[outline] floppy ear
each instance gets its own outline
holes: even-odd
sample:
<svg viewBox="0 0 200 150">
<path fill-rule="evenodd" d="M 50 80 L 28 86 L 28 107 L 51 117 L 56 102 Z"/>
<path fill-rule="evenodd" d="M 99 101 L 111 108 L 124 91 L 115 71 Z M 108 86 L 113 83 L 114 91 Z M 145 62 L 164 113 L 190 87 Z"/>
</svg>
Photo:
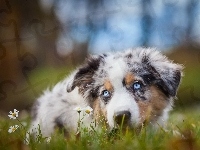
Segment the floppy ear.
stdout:
<svg viewBox="0 0 200 150">
<path fill-rule="evenodd" d="M 90 87 L 91 87 L 93 82 L 94 82 L 93 78 L 94 72 L 98 70 L 100 63 L 102 59 L 102 57 L 100 56 L 94 56 L 89 58 L 88 58 L 83 66 L 81 66 L 75 74 L 73 79 L 71 83 L 68 84 L 67 88 L 67 92 L 71 92 L 75 87 L 79 87 L 79 91 L 81 92 L 85 91 Z"/>
<path fill-rule="evenodd" d="M 165 70 L 158 70 L 159 75 L 160 73 L 160 78 L 158 78 L 156 82 L 157 86 L 158 86 L 163 90 L 166 95 L 173 96 L 173 97 L 176 96 L 177 91 L 181 80 L 182 72 L 182 66 L 177 64 L 176 64 L 171 63 L 167 65 L 169 66 L 163 69 Z"/>
<path fill-rule="evenodd" d="M 150 74 L 153 74 L 154 81 L 155 85 L 159 87 L 167 96 L 176 96 L 177 90 L 179 86 L 181 80 L 182 74 L 183 66 L 172 62 L 173 61 L 170 61 L 163 55 L 157 51 L 151 51 L 153 52 L 143 55 L 143 63 L 144 61 L 150 71 Z"/>
</svg>

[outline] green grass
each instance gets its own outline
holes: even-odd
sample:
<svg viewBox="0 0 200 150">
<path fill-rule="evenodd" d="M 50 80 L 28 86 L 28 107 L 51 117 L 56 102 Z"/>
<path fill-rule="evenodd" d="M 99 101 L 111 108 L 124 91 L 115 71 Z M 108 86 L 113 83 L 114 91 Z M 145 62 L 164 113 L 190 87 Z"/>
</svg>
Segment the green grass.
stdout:
<svg viewBox="0 0 200 150">
<path fill-rule="evenodd" d="M 200 85 L 200 77 L 199 79 L 200 73 L 200 52 L 199 48 L 195 47 L 191 45 L 187 45 L 187 46 L 184 45 L 176 48 L 168 54 L 168 57 L 172 60 L 174 60 L 174 62 L 179 63 L 184 65 L 184 67 L 183 71 L 184 75 L 181 82 L 177 97 L 178 97 L 178 100 L 175 101 L 176 107 L 176 108 L 179 107 L 181 108 L 190 106 L 194 105 L 195 106 L 200 104 L 200 91 L 199 93 Z"/>
<path fill-rule="evenodd" d="M 148 150 L 157 149 L 155 150 L 172 149 L 180 150 L 189 149 L 200 149 L 200 114 L 199 110 L 191 109 L 186 110 L 178 110 L 174 112 L 170 115 L 170 118 L 166 129 L 160 128 L 156 130 L 151 129 L 147 127 L 142 128 L 140 133 L 138 133 L 134 130 L 127 130 L 123 132 L 114 132 L 109 131 L 104 128 L 100 131 L 86 131 L 88 130 L 81 131 L 81 134 L 73 135 L 69 138 L 65 139 L 62 133 L 56 132 L 52 135 L 50 143 L 46 142 L 45 138 L 41 139 L 40 138 L 40 142 L 32 142 L 28 145 L 23 144 L 24 137 L 26 129 L 23 128 L 17 120 L 13 120 L 9 119 L 1 118 L 0 125 L 0 149 L 3 150 L 28 149 L 54 150 L 67 149 L 71 150 L 78 149 L 84 150 L 85 149 L 128 149 L 132 150 L 133 149 L 141 150 L 150 149 Z M 21 127 L 12 133 L 8 133 L 9 126 L 17 124 Z M 28 121 L 30 119 L 20 120 L 20 116 L 19 118 L 20 122 Z"/>
</svg>

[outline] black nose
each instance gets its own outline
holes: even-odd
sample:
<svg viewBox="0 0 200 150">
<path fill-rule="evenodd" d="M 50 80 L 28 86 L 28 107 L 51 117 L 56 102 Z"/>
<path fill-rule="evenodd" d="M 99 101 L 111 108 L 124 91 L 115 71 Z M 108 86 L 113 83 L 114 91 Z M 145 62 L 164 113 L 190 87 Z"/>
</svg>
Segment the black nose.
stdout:
<svg viewBox="0 0 200 150">
<path fill-rule="evenodd" d="M 123 120 L 123 124 L 127 124 L 129 121 L 131 117 L 131 113 L 128 111 L 118 111 L 120 112 L 116 112 L 114 117 L 115 121 L 118 125 L 121 125 L 122 123 Z"/>
</svg>

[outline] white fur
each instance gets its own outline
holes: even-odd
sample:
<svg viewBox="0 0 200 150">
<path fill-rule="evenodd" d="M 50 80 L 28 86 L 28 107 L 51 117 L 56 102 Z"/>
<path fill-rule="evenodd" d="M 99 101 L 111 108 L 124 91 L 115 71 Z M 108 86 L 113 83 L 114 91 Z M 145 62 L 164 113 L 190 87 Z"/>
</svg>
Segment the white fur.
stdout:
<svg viewBox="0 0 200 150">
<path fill-rule="evenodd" d="M 131 97 L 129 93 L 126 92 L 125 88 L 119 88 L 121 89 L 116 89 L 116 91 L 112 98 L 112 99 L 108 105 L 107 106 L 107 116 L 108 122 L 110 126 L 110 127 L 114 127 L 114 121 L 113 117 L 117 111 L 130 111 L 132 115 L 131 116 L 131 124 L 135 124 L 139 123 L 139 110 L 138 106 L 133 98 L 134 97 Z"/>
<path fill-rule="evenodd" d="M 50 136 L 53 133 L 55 125 L 54 119 L 58 116 L 61 115 L 61 117 L 62 121 L 67 123 L 67 127 L 73 130 L 74 132 L 77 128 L 78 123 L 77 125 L 79 115 L 78 114 L 75 110 L 72 110 L 76 107 L 79 106 L 83 108 L 87 106 L 87 104 L 84 99 L 78 92 L 78 88 L 75 88 L 72 92 L 68 93 L 66 92 L 66 88 L 68 84 L 71 84 L 72 76 L 73 78 L 74 74 L 73 72 L 72 75 L 64 80 L 60 82 L 50 91 L 49 90 L 45 91 L 43 95 L 38 99 L 38 103 L 40 104 L 40 107 L 38 107 L 37 113 L 37 119 L 32 122 L 31 127 L 29 131 L 30 133 L 34 133 L 38 132 L 38 125 L 40 125 L 40 128 L 43 136 L 46 137 Z M 67 103 L 63 103 L 61 100 L 66 100 Z M 84 119 L 86 120 L 91 119 L 86 117 Z M 61 97 L 56 96 L 61 93 Z M 53 107 L 49 107 L 52 103 Z"/>
</svg>

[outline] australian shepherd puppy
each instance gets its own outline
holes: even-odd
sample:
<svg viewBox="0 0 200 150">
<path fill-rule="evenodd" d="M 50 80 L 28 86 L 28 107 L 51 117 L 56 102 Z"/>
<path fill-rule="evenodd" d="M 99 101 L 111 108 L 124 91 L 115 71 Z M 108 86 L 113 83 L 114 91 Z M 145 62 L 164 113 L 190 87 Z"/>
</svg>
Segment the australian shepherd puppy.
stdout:
<svg viewBox="0 0 200 150">
<path fill-rule="evenodd" d="M 68 77 L 56 85 L 50 90 L 45 91 L 43 95 L 39 98 L 37 100 L 33 108 L 32 118 L 32 122 L 30 130 L 31 133 L 36 133 L 39 124 L 40 129 L 43 136 L 50 136 L 54 131 L 55 127 L 65 128 L 64 129 L 69 132 L 74 131 L 78 128 L 79 113 L 73 109 L 78 107 L 83 108 L 87 106 L 92 107 L 89 111 L 93 112 L 92 115 L 83 117 L 83 123 L 89 124 L 94 120 L 99 121 L 99 118 L 104 118 L 111 129 L 123 121 L 124 125 L 131 127 L 137 126 L 147 122 L 151 122 L 151 124 L 158 124 L 162 126 L 168 118 L 168 113 L 171 109 L 173 104 L 173 100 L 176 96 L 177 91 L 182 75 L 182 66 L 174 63 L 168 59 L 157 50 L 149 48 L 138 48 L 136 49 L 129 49 L 125 51 L 108 53 L 105 54 L 92 56 L 86 60 L 85 64 L 80 67 Z"/>
</svg>

